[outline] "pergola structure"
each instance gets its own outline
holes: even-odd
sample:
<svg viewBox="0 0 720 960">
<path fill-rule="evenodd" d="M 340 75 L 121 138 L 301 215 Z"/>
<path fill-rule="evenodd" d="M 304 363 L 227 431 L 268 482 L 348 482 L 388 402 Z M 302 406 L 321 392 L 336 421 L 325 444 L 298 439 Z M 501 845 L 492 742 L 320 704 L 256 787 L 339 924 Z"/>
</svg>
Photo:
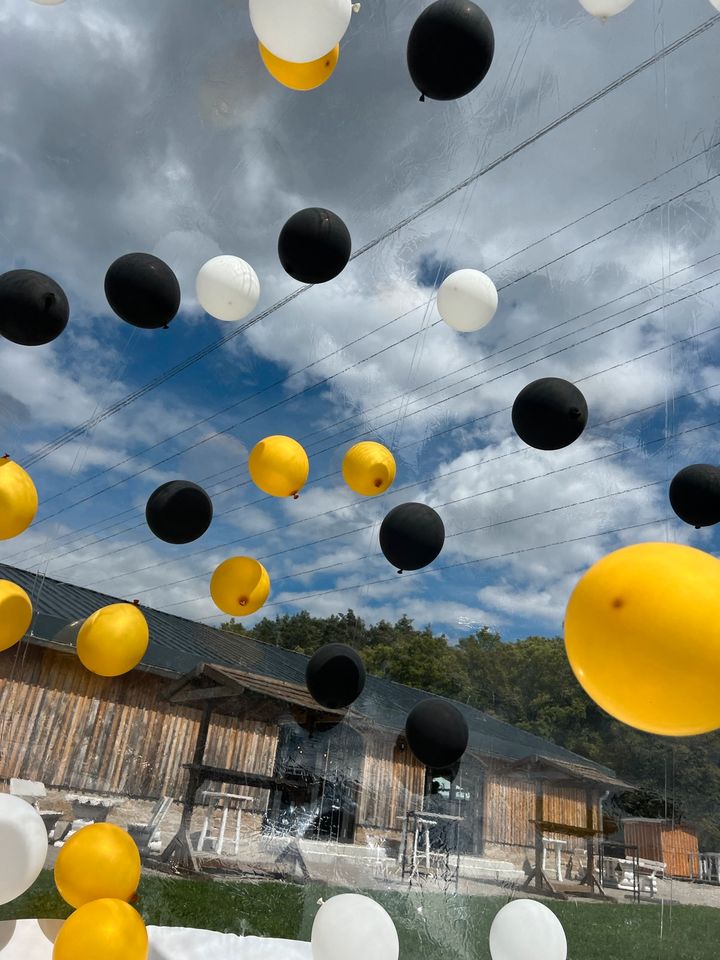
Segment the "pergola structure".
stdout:
<svg viewBox="0 0 720 960">
<path fill-rule="evenodd" d="M 197 735 L 192 762 L 183 766 L 189 771 L 179 830 L 159 859 L 175 864 L 178 869 L 198 872 L 198 861 L 190 840 L 190 828 L 197 794 L 205 782 L 232 784 L 269 789 L 283 787 L 291 791 L 299 789 L 297 780 L 284 777 L 218 767 L 205 762 L 211 718 L 215 712 L 240 719 L 269 720 L 277 715 L 279 705 L 290 706 L 297 721 L 306 724 L 328 721 L 339 722 L 346 717 L 348 710 L 330 710 L 319 705 L 304 687 L 284 681 L 223 667 L 200 663 L 197 667 L 173 683 L 167 694 L 167 700 L 173 703 L 202 709 L 202 716 Z M 298 860 L 305 874 L 304 863 L 295 842 L 288 845 L 294 848 L 292 859 Z M 276 859 L 281 860 L 289 855 L 287 849 Z"/>
</svg>

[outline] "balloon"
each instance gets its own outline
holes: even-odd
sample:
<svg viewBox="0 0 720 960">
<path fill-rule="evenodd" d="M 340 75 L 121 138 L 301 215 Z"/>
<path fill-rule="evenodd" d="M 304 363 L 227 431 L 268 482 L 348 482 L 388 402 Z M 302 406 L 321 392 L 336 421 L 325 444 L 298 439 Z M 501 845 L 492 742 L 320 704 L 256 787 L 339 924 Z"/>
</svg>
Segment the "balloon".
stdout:
<svg viewBox="0 0 720 960">
<path fill-rule="evenodd" d="M 337 65 L 339 56 L 339 44 L 329 52 L 317 59 L 306 63 L 296 63 L 284 60 L 271 53 L 263 44 L 259 43 L 260 54 L 264 64 L 271 76 L 281 84 L 293 90 L 300 91 L 308 91 L 317 88 L 326 82 L 333 73 Z"/>
<path fill-rule="evenodd" d="M 463 715 L 449 702 L 434 698 L 421 701 L 411 710 L 406 719 L 405 732 L 408 744 L 415 757 L 427 766 L 435 769 L 449 767 L 461 758 L 467 747 L 469 735 L 468 725 Z"/>
<path fill-rule="evenodd" d="M 296 497 L 308 478 L 309 470 L 309 461 L 304 448 L 296 441 L 290 437 L 277 435 L 264 438 L 255 445 L 249 456 L 248 467 L 252 481 L 264 492 L 275 497 Z"/>
<path fill-rule="evenodd" d="M 429 506 L 419 503 L 406 503 L 397 506 L 388 513 L 382 522 L 379 535 L 381 550 L 390 563 L 401 571 L 421 569 L 431 563 L 441 552 L 445 537 L 444 525 L 438 514 Z"/>
<path fill-rule="evenodd" d="M 347 451 L 343 460 L 342 471 L 345 482 L 354 492 L 364 496 L 376 496 L 386 491 L 394 481 L 396 473 L 396 465 L 392 453 L 381 444 L 369 441 L 356 444 Z"/>
<path fill-rule="evenodd" d="M 481 272 L 473 269 L 463 269 L 453 273 L 444 280 L 438 291 L 436 304 L 441 317 L 449 326 L 460 332 L 474 332 L 486 326 L 494 317 L 498 304 L 498 293 L 491 279 Z"/>
<path fill-rule="evenodd" d="M 40 874 L 44 866 L 48 851 L 48 833 L 42 818 L 32 805 L 20 798 L 6 794 L 0 794 L 0 852 L 2 856 L 2 869 L 0 869 L 0 905 L 9 903 L 25 893 L 33 884 Z"/>
<path fill-rule="evenodd" d="M 311 948 L 313 960 L 363 960 L 399 960 L 399 942 L 397 932 L 390 916 L 378 903 L 368 897 L 357 894 L 341 894 L 330 898 L 322 904 L 314 919 L 311 934 Z"/>
<path fill-rule="evenodd" d="M 366 679 L 366 672 L 364 664 L 358 653 L 350 646 L 340 643 L 329 643 L 317 650 L 309 660 L 306 670 L 306 685 L 313 698 L 323 706 L 334 709 L 347 707 L 359 697 L 364 687 Z"/>
<path fill-rule="evenodd" d="M 32 480 L 25 470 L 7 456 L 0 458 L 0 540 L 6 540 L 18 536 L 30 526 L 38 510 L 38 495 Z"/>
<path fill-rule="evenodd" d="M 513 426 L 520 439 L 533 448 L 544 450 L 560 449 L 573 443 L 582 433 L 587 422 L 588 410 L 584 395 L 572 384 L 559 378 L 543 378 L 528 384 L 517 396 L 512 409 L 512 420 Z"/>
<path fill-rule="evenodd" d="M 8 340 L 19 345 L 30 346 L 44 345 L 53 341 L 64 331 L 69 319 L 69 303 L 63 290 L 52 278 L 32 270 L 18 269 L 0 275 L 0 334 Z"/>
<path fill-rule="evenodd" d="M 505 904 L 496 915 L 491 926 L 489 937 L 489 944 L 492 960 L 567 960 L 567 940 L 562 925 L 554 913 L 541 902 L 528 899 L 518 899 Z"/>
<path fill-rule="evenodd" d="M 304 283 L 315 284 L 327 282 L 339 275 L 348 263 L 351 252 L 351 238 L 345 223 L 333 212 L 320 208 L 306 208 L 293 215 L 285 224 L 279 236 L 278 247 L 279 258 L 284 269 L 293 278 Z"/>
<path fill-rule="evenodd" d="M 31 0 L 35 3 L 41 5 L 58 5 L 65 0 Z"/>
<path fill-rule="evenodd" d="M 710 0 L 712 6 L 716 8 L 714 9 L 720 10 L 720 0 Z"/>
<path fill-rule="evenodd" d="M 295 63 L 306 63 L 317 60 L 333 49 L 343 37 L 348 27 L 353 9 L 351 0 L 250 0 L 249 9 L 252 27 L 262 45 L 276 57 Z"/>
<path fill-rule="evenodd" d="M 54 960 L 130 960 L 148 960 L 149 945 L 146 927 L 137 911 L 121 900 L 99 899 L 86 904 L 73 913 L 64 923 L 56 938 L 52 955 Z"/>
<path fill-rule="evenodd" d="M 707 464 L 694 464 L 679 471 L 672 480 L 669 491 L 669 499 L 674 512 L 685 522 L 699 528 L 713 525 L 720 522 L 720 468 Z"/>
<path fill-rule="evenodd" d="M 24 637 L 31 625 L 33 614 L 32 604 L 29 596 L 19 585 L 7 580 L 0 580 L 0 651 L 8 649 L 16 644 Z"/>
<path fill-rule="evenodd" d="M 128 603 L 116 603 L 101 608 L 86 619 L 78 634 L 77 641 L 77 653 L 80 660 L 87 669 L 98 675 L 108 677 L 123 675 L 136 667 L 141 661 L 148 647 L 149 631 L 146 619 L 138 607 Z"/>
<path fill-rule="evenodd" d="M 581 577 L 568 602 L 564 626 L 566 651 L 571 666 L 582 687 L 599 706 L 620 721 L 646 732 L 669 736 L 686 736 L 708 732 L 720 727 L 720 699 L 717 695 L 717 678 L 720 673 L 720 560 L 702 551 L 675 543 L 643 543 L 619 549 L 600 560 Z"/>
<path fill-rule="evenodd" d="M 121 319 L 139 328 L 148 329 L 167 327 L 178 311 L 181 299 L 180 288 L 177 278 L 169 266 L 157 257 L 144 253 L 130 253 L 115 260 L 108 270 L 105 279 L 105 292 L 109 305 Z"/>
<path fill-rule="evenodd" d="M 580 0 L 581 4 L 586 11 L 594 16 L 604 20 L 621 12 L 632 4 L 635 0 Z"/>
<path fill-rule="evenodd" d="M 188 481 L 177 480 L 164 483 L 152 493 L 146 504 L 146 519 L 148 526 L 155 536 L 168 543 L 177 544 L 186 544 L 199 539 L 209 528 L 213 515 L 213 507 L 211 499 L 203 488 L 196 484 Z"/>
<path fill-rule="evenodd" d="M 247 557 L 233 557 L 222 562 L 213 573 L 210 586 L 211 596 L 217 607 L 225 613 L 234 616 L 247 616 L 261 608 L 268 598 L 270 591 L 270 581 L 267 571 L 257 560 Z"/>
<path fill-rule="evenodd" d="M 202 266 L 196 278 L 196 293 L 201 306 L 211 317 L 228 322 L 236 322 L 248 316 L 256 307 L 260 294 L 260 286 L 258 277 L 254 269 L 238 256 L 222 255 L 211 259 Z"/>
<path fill-rule="evenodd" d="M 486 14 L 471 0 L 437 0 L 422 11 L 411 30 L 407 46 L 407 63 L 412 81 L 421 93 L 421 99 L 428 98 L 441 101 L 451 100 L 463 97 L 477 87 L 489 71 L 494 55 L 494 35 L 492 26 Z"/>
<path fill-rule="evenodd" d="M 81 829 L 67 840 L 59 851 L 54 869 L 55 882 L 59 893 L 67 903 L 76 908 L 95 900 L 110 899 L 129 901 L 137 891 L 141 875 L 141 861 L 138 847 L 129 834 L 118 826 L 108 823 L 93 823 Z"/>
</svg>

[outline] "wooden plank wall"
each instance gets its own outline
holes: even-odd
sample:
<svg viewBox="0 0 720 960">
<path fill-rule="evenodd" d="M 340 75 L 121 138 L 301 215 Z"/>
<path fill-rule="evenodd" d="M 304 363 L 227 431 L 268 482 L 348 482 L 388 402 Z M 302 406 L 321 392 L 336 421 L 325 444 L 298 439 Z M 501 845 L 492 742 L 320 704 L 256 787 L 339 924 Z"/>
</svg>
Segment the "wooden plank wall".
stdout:
<svg viewBox="0 0 720 960">
<path fill-rule="evenodd" d="M 366 753 L 362 773 L 358 823 L 371 828 L 380 828 L 384 831 L 400 834 L 402 823 L 398 818 L 404 816 L 410 809 L 419 809 L 424 791 L 425 767 L 416 760 L 409 749 L 398 749 L 396 738 L 384 737 L 371 740 L 366 736 Z"/>
<path fill-rule="evenodd" d="M 641 858 L 666 863 L 666 874 L 674 877 L 687 878 L 693 875 L 691 869 L 697 875 L 698 850 L 699 850 L 697 834 L 691 829 L 681 826 L 673 826 L 665 821 L 624 821 L 623 826 L 625 843 L 638 846 L 638 856 Z"/>
<path fill-rule="evenodd" d="M 534 826 L 531 822 L 535 817 L 535 781 L 506 777 L 495 771 L 486 773 L 485 788 L 485 842 L 530 847 L 534 845 Z M 585 827 L 587 822 L 586 799 L 585 790 L 556 786 L 546 781 L 543 785 L 543 819 L 571 826 Z M 596 798 L 593 807 L 593 825 L 597 827 L 599 815 Z M 562 834 L 557 834 L 562 840 Z"/>
<path fill-rule="evenodd" d="M 27 645 L 19 661 L 13 649 L 0 654 L 0 777 L 39 780 L 50 786 L 74 790 L 152 798 L 166 794 L 180 799 L 187 778 L 181 764 L 191 761 L 200 718 L 200 711 L 169 704 L 162 699 L 170 681 L 140 671 L 122 678 L 100 678 L 86 671 L 72 655 Z M 277 727 L 265 723 L 243 722 L 217 715 L 211 726 L 207 751 L 208 761 L 222 766 L 270 774 L 273 769 L 277 740 Z"/>
</svg>

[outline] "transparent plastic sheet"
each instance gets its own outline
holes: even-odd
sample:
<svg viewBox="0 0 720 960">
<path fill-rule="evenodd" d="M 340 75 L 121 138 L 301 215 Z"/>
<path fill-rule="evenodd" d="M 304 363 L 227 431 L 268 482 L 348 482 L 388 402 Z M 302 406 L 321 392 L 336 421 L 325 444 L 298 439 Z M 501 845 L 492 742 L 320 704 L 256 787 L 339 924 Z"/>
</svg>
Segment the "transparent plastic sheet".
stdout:
<svg viewBox="0 0 720 960">
<path fill-rule="evenodd" d="M 232 343 L 210 369 L 223 404 L 205 383 L 188 395 L 173 382 L 133 406 L 37 467 L 38 481 L 66 512 L 2 551 L 2 562 L 36 574 L 30 591 L 37 614 L 32 637 L 0 657 L 0 777 L 41 781 L 48 791 L 39 804 L 59 833 L 84 816 L 148 827 L 164 796 L 171 799 L 148 850 L 138 905 L 149 923 L 307 941 L 319 901 L 342 889 L 367 893 L 388 907 L 400 933 L 402 956 L 487 957 L 487 932 L 497 909 L 510 898 L 570 889 L 571 900 L 547 899 L 566 927 L 570 958 L 654 956 L 700 960 L 714 951 L 720 902 L 714 781 L 704 784 L 719 752 L 715 736 L 672 742 L 632 733 L 637 767 L 607 783 L 581 759 L 573 769 L 518 729 L 489 738 L 480 719 L 460 771 L 424 771 L 403 745 L 404 694 L 389 692 L 377 711 L 319 728 L 296 703 L 253 691 L 239 701 L 241 717 L 219 711 L 211 724 L 205 760 L 213 766 L 284 781 L 269 788 L 206 779 L 194 799 L 188 833 L 199 873 L 157 860 L 178 830 L 200 717 L 196 704 L 165 701 L 175 680 L 167 666 L 110 683 L 87 676 L 68 654 L 42 645 L 92 609 L 92 599 L 51 623 L 57 600 L 44 575 L 205 622 L 219 623 L 205 586 L 219 544 L 260 531 L 252 546 L 274 554 L 278 589 L 267 615 L 308 607 L 318 616 L 355 606 L 368 623 L 401 611 L 455 640 L 488 622 L 510 639 L 559 631 L 557 612 L 577 575 L 599 554 L 628 541 L 693 537 L 670 521 L 664 487 L 680 464 L 706 459 L 715 413 L 716 192 L 715 97 L 706 80 L 717 38 L 712 29 L 392 235 L 350 266 L 339 293 L 315 288 Z M 220 4 L 212 17 L 191 5 L 159 5 L 150 15 L 133 2 L 107 22 L 81 2 L 56 34 L 39 20 L 43 10 L 4 10 L 5 22 L 32 54 L 6 64 L 10 88 L 42 90 L 42 153 L 31 154 L 33 136 L 24 122 L 8 126 L 8 142 L 26 172 L 7 193 L 6 262 L 44 261 L 60 273 L 86 314 L 71 345 L 59 344 L 52 363 L 78 384 L 98 348 L 88 317 L 101 310 L 98 282 L 112 256 L 133 243 L 174 261 L 189 299 L 196 255 L 241 244 L 267 265 L 288 205 L 321 202 L 351 218 L 358 245 L 377 236 L 713 14 L 708 3 L 637 5 L 602 28 L 572 1 L 487 7 L 500 39 L 494 71 L 477 94 L 452 105 L 418 105 L 404 75 L 404 40 L 419 6 L 367 4 L 346 52 L 345 85 L 307 107 L 260 85 L 244 5 Z M 383 560 L 372 547 L 382 509 L 365 503 L 335 517 L 320 534 L 348 533 L 341 547 L 318 545 L 315 516 L 348 503 L 335 489 L 308 491 L 292 518 L 310 518 L 292 531 L 281 508 L 252 504 L 241 457 L 265 425 L 268 432 L 308 433 L 317 477 L 337 468 L 343 445 L 367 431 L 398 446 L 407 477 L 443 508 L 449 538 L 441 569 L 409 584 L 398 608 Z M 278 376 L 323 358 L 293 381 L 138 461 L 135 470 L 171 454 L 193 480 L 210 476 L 220 511 L 245 508 L 217 528 L 214 553 L 182 558 L 150 541 L 140 522 L 145 488 L 137 476 L 71 512 L 68 505 L 116 480 L 117 471 L 77 492 L 75 483 L 171 435 L 165 412 L 175 402 L 182 407 L 178 430 L 246 396 L 245 384 L 262 387 L 267 365 Z M 97 139 L 114 144 L 117 168 L 77 128 L 85 78 L 63 75 L 65 129 L 50 122 L 62 103 L 40 68 L 49 43 L 135 42 L 141 21 L 151 55 L 138 47 L 148 74 L 141 114 L 119 104 L 114 132 L 99 123 Z M 530 376 L 562 375 L 585 386 L 593 410 L 594 444 L 550 458 L 512 445 L 501 412 Z M 437 341 L 428 304 L 442 272 L 470 260 L 492 273 L 507 311 L 480 342 Z M 158 372 L 139 363 L 140 370 L 97 378 L 65 420 L 45 414 L 11 439 L 27 453 L 93 413 L 109 379 L 120 397 Z M 80 224 L 63 245 L 17 228 L 31 195 L 42 209 L 57 176 Z M 47 873 L 34 893 L 0 909 L 9 918 L 66 915 Z M 93 61 L 106 101 L 133 71 L 119 56 L 108 80 L 104 55 Z M 328 385 L 267 415 L 262 408 L 327 376 Z M 255 422 L 189 451 L 189 444 L 252 414 Z M 167 364 L 213 338 L 195 327 Z M 265 306 L 293 288 L 275 265 Z M 119 188 L 134 155 L 147 185 Z M 23 393 L 6 352 L 0 354 L 11 398 Z M 102 209 L 109 233 L 93 244 L 94 207 Z M 245 649 L 237 667 L 253 673 L 263 652 Z M 611 904 L 584 895 L 594 872 Z M 346 109 L 352 88 L 363 90 L 362 108 Z M 319 572 L 332 563 L 345 564 L 330 582 Z M 193 669 L 192 654 L 183 650 L 181 674 Z M 164 154 L 161 183 L 148 175 Z M 135 222 L 119 209 L 130 195 Z M 371 355 L 408 336 L 379 360 Z M 370 331 L 413 310 L 379 334 Z M 157 135 L 171 130 L 174 151 Z"/>
</svg>

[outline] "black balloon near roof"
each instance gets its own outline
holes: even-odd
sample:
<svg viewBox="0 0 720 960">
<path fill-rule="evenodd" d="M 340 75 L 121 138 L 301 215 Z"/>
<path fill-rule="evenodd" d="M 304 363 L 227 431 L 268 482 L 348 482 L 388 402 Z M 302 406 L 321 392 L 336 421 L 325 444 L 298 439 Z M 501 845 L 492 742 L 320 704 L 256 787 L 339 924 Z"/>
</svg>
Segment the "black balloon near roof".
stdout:
<svg viewBox="0 0 720 960">
<path fill-rule="evenodd" d="M 19 269 L 10 271 L 0 276 L 0 334 L 11 342 L 25 346 L 44 345 L 56 339 L 66 327 L 69 317 L 69 305 L 64 290 L 51 278 L 34 270 Z"/>
<path fill-rule="evenodd" d="M 199 539 L 209 528 L 213 514 L 213 507 L 211 499 L 202 487 L 189 481 L 177 480 L 164 483 L 152 493 L 146 505 L 146 521 L 152 533 L 161 540 L 174 544 L 185 544 Z"/>
<path fill-rule="evenodd" d="M 518 395 L 512 407 L 512 423 L 517 434 L 525 443 L 534 448 L 544 450 L 553 450 L 565 447 L 577 440 L 587 424 L 588 412 L 586 400 L 578 388 L 570 382 L 556 378 L 543 378 L 528 384 Z"/>
<path fill-rule="evenodd" d="M 410 33 L 407 48 L 407 63 L 412 80 L 422 96 L 441 101 L 457 99 L 469 93 L 483 80 L 490 68 L 494 54 L 494 35 L 492 26 L 486 14 L 471 0 L 436 0 L 420 14 Z"/>
<path fill-rule="evenodd" d="M 340 217 L 328 210 L 320 208 L 308 208 L 295 213 L 285 224 L 278 239 L 278 253 L 282 266 L 289 275 L 302 283 L 315 284 L 327 282 L 339 275 L 348 263 L 351 253 L 351 238 L 347 227 Z"/>
<path fill-rule="evenodd" d="M 438 699 L 428 699 L 417 704 L 410 712 L 406 720 L 405 731 L 408 744 L 415 757 L 427 766 L 435 769 L 452 767 L 462 756 L 467 748 L 469 733 L 467 722 L 458 709 L 448 702 Z"/>
<path fill-rule="evenodd" d="M 445 532 L 443 522 L 435 510 L 425 504 L 419 503 L 407 503 L 396 506 L 388 513 L 382 522 L 379 535 L 381 550 L 390 563 L 401 571 L 421 569 L 431 563 L 440 553 L 444 544 Z"/>
<path fill-rule="evenodd" d="M 313 698 L 321 705 L 331 709 L 340 709 L 348 706 L 361 695 L 366 679 L 365 665 L 356 650 L 349 646 L 341 643 L 331 643 L 323 646 L 311 657 L 306 669 L 306 685 Z"/>
<path fill-rule="evenodd" d="M 165 262 L 150 254 L 142 253 L 130 253 L 115 260 L 108 270 L 105 279 L 105 292 L 109 305 L 120 318 L 136 327 L 147 329 L 167 327 L 177 313 L 182 298 L 179 283 L 173 271 Z"/>
<path fill-rule="evenodd" d="M 711 526 L 720 522 L 720 468 L 709 464 L 695 464 L 684 468 L 677 473 L 670 484 L 669 495 L 671 506 L 680 519 L 697 528 Z"/>
</svg>

